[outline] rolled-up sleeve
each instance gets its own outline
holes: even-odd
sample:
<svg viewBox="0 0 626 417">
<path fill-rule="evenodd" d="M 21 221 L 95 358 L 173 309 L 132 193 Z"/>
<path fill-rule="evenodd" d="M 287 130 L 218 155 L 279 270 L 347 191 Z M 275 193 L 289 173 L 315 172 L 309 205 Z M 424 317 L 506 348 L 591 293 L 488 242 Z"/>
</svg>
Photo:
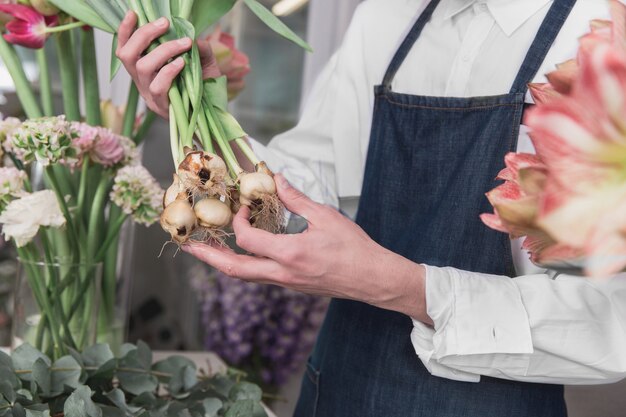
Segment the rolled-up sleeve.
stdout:
<svg viewBox="0 0 626 417">
<path fill-rule="evenodd" d="M 597 384 L 615 382 L 626 377 L 626 274 L 603 280 L 593 280 L 577 277 L 560 275 L 553 279 L 547 274 L 528 275 L 512 279 L 505 277 L 474 273 L 451 268 L 427 267 L 426 295 L 429 315 L 434 320 L 434 329 L 415 321 L 411 337 L 417 354 L 431 373 L 443 377 L 468 381 L 478 381 L 480 375 L 530 382 L 574 384 Z"/>
</svg>

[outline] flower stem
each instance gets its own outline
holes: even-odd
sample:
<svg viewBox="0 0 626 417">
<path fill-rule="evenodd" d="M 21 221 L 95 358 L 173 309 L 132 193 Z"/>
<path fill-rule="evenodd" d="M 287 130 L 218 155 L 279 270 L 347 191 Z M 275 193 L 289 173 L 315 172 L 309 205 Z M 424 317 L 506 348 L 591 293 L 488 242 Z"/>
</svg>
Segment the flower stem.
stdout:
<svg viewBox="0 0 626 417">
<path fill-rule="evenodd" d="M 174 164 L 176 171 L 178 171 L 178 167 L 181 161 L 180 158 L 178 141 L 179 143 L 177 122 L 174 107 L 171 103 L 169 108 L 170 130 L 170 146 Z"/>
<path fill-rule="evenodd" d="M 243 171 L 236 158 L 228 141 L 224 137 L 221 127 L 217 123 L 213 112 L 212 105 L 210 102 L 205 104 L 205 110 L 206 117 L 214 137 L 223 155 L 225 161 L 229 167 L 233 179 L 236 179 Z"/>
<path fill-rule="evenodd" d="M 74 223 L 65 199 L 51 165 L 44 169 L 44 175 L 45 177 L 51 185 L 56 195 L 63 214 L 66 219 L 66 223 L 69 234 L 72 237 L 73 249 L 72 253 L 75 261 L 80 252 L 80 248 L 78 235 L 74 226 Z"/>
<path fill-rule="evenodd" d="M 237 140 L 236 138 L 236 143 L 239 148 L 249 161 L 256 166 L 259 162 L 260 162 L 258 158 L 254 153 L 247 141 L 243 138 L 238 138 Z"/>
<path fill-rule="evenodd" d="M 92 126 L 98 126 L 102 125 L 98 76 L 96 57 L 96 48 L 95 43 L 94 32 L 91 28 L 86 31 L 81 31 L 82 41 L 82 51 L 81 55 L 82 61 L 84 90 L 86 114 L 86 123 Z"/>
<path fill-rule="evenodd" d="M 96 246 L 99 240 L 99 234 L 97 231 L 100 215 L 102 214 L 105 204 L 110 181 L 107 175 L 103 175 L 98 185 L 93 201 L 88 224 L 88 232 L 87 253 L 88 259 L 92 259 L 96 249 Z"/>
<path fill-rule="evenodd" d="M 136 118 L 137 109 L 138 105 L 139 95 L 138 89 L 134 82 L 132 82 L 130 88 L 128 96 L 127 101 L 124 118 L 123 125 L 122 135 L 131 138 L 133 134 Z"/>
<path fill-rule="evenodd" d="M 84 209 L 87 191 L 88 176 L 90 161 L 85 155 L 84 157 L 81 169 L 81 173 L 79 183 L 79 190 L 77 202 L 77 212 L 80 217 L 83 217 L 79 220 L 85 224 L 88 219 L 86 218 Z"/>
<path fill-rule="evenodd" d="M 149 110 L 147 110 L 142 123 L 136 134 L 132 138 L 136 145 L 139 146 L 143 141 L 151 127 L 156 118 L 156 114 Z"/>
<path fill-rule="evenodd" d="M 64 112 L 68 121 L 80 121 L 79 97 L 77 83 L 78 78 L 76 60 L 73 41 L 69 32 L 61 32 L 56 35 L 57 56 L 59 61 L 61 81 L 63 94 Z"/>
<path fill-rule="evenodd" d="M 59 26 L 47 27 L 46 26 L 45 32 L 46 34 L 63 32 L 66 31 L 78 28 L 80 28 L 87 25 L 85 23 L 78 21 L 80 22 L 75 22 L 68 24 Z"/>
<path fill-rule="evenodd" d="M 49 117 L 54 115 L 53 98 L 50 76 L 46 54 L 45 47 L 39 49 L 35 52 L 39 70 L 40 96 L 44 114 L 45 116 Z"/>
<path fill-rule="evenodd" d="M 137 14 L 138 18 L 139 25 L 142 26 L 148 23 L 147 17 L 139 0 L 129 0 L 129 5 L 132 10 Z"/>
<path fill-rule="evenodd" d="M 12 78 L 15 86 L 15 91 L 28 118 L 35 118 L 42 117 L 43 115 L 30 82 L 25 74 L 24 69 L 13 45 L 10 44 L 0 35 L 0 57 Z"/>
</svg>

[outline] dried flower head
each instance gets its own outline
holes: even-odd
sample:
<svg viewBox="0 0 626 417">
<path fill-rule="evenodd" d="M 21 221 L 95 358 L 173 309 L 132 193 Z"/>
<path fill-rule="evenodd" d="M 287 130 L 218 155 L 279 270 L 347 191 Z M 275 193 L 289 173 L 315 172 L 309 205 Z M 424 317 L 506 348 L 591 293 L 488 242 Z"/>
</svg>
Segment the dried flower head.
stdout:
<svg viewBox="0 0 626 417">
<path fill-rule="evenodd" d="M 9 134 L 9 138 L 11 142 L 11 149 L 19 159 L 26 163 L 37 161 L 44 167 L 63 160 L 67 161 L 75 158 L 75 151 L 72 146 L 72 131 L 70 123 L 66 121 L 64 116 L 58 116 L 27 120 Z"/>
<path fill-rule="evenodd" d="M 161 201 L 164 191 L 148 171 L 142 166 L 128 166 L 119 170 L 115 179 L 113 189 L 110 195 L 111 200 L 126 213 L 133 216 L 134 221 L 148 226 L 157 221 L 159 217 L 161 209 Z"/>
<path fill-rule="evenodd" d="M 13 239 L 17 247 L 22 247 L 28 244 L 35 237 L 38 232 L 40 227 L 60 227 L 66 224 L 66 220 L 62 213 L 58 201 L 54 192 L 50 190 L 45 190 L 30 194 L 11 202 L 0 216 L 0 224 L 2 224 L 3 234 L 7 240 Z"/>
</svg>

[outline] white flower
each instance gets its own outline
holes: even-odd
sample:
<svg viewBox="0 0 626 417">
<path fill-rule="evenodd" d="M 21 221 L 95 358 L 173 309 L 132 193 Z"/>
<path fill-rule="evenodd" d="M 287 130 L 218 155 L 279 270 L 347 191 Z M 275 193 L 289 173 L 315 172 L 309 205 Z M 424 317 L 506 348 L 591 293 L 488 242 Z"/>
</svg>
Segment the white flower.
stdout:
<svg viewBox="0 0 626 417">
<path fill-rule="evenodd" d="M 158 183 L 146 169 L 142 166 L 128 166 L 119 170 L 115 179 L 113 189 L 110 195 L 111 200 L 127 214 L 132 215 L 135 222 L 141 223 L 148 226 L 156 221 L 160 215 L 162 199 L 164 192 Z"/>
<path fill-rule="evenodd" d="M 63 215 L 58 201 L 54 192 L 50 190 L 45 190 L 30 194 L 11 202 L 0 216 L 0 222 L 3 226 L 3 234 L 7 240 L 13 239 L 17 247 L 22 247 L 26 245 L 35 237 L 38 232 L 40 227 L 60 227 L 66 224 L 66 220 Z"/>
<path fill-rule="evenodd" d="M 25 172 L 16 168 L 10 167 L 2 167 L 0 170 L 0 199 L 8 196 L 18 197 L 24 194 L 24 183 L 27 178 L 27 176 Z"/>
<path fill-rule="evenodd" d="M 11 117 L 5 118 L 7 119 L 0 120 L 0 142 L 5 150 L 10 151 L 11 147 L 11 141 L 6 141 L 7 136 L 8 136 L 21 125 L 21 121 L 19 119 Z"/>
</svg>

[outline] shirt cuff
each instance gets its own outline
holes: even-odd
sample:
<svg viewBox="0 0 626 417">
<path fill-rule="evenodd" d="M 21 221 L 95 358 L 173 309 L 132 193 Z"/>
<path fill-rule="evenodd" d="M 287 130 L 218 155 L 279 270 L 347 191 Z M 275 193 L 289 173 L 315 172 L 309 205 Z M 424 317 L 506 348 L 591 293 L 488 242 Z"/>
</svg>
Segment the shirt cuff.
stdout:
<svg viewBox="0 0 626 417">
<path fill-rule="evenodd" d="M 467 272 L 451 268 L 441 268 L 426 266 L 426 290 L 427 312 L 434 322 L 435 333 L 433 337 L 433 342 L 438 358 L 456 355 L 471 355 L 496 353 L 519 354 L 528 354 L 533 352 L 533 346 L 529 320 L 518 289 L 511 279 L 506 277 Z"/>
</svg>

